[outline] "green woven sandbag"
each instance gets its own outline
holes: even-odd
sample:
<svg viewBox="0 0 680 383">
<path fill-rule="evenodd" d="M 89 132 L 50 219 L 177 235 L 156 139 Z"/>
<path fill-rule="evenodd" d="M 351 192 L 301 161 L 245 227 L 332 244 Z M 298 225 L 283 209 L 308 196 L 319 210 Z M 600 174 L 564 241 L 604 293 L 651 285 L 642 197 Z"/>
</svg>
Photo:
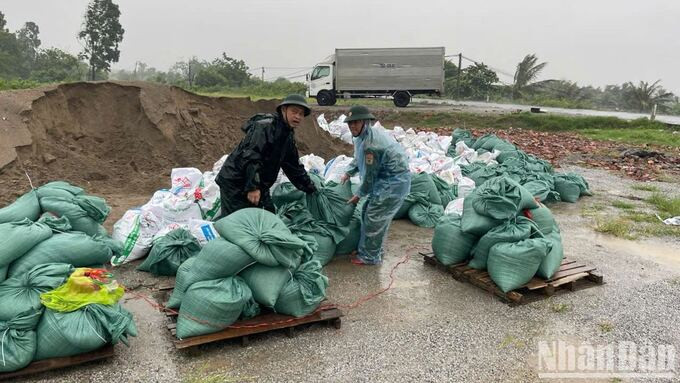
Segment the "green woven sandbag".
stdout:
<svg viewBox="0 0 680 383">
<path fill-rule="evenodd" d="M 430 228 L 434 228 L 436 224 L 444 214 L 444 208 L 442 205 L 429 203 L 426 199 L 420 201 L 416 201 L 410 209 L 408 215 L 411 222 L 420 227 Z"/>
<path fill-rule="evenodd" d="M 81 232 L 70 232 L 61 234 L 55 234 L 50 238 L 38 244 L 23 256 L 11 264 L 8 273 L 10 278 L 27 272 L 37 265 L 48 263 L 67 263 L 77 267 L 87 267 L 91 265 L 108 263 L 112 256 L 120 254 L 124 244 L 109 237 L 97 236 L 91 237 Z"/>
<path fill-rule="evenodd" d="M 581 195 L 591 195 L 588 185 L 584 178 L 577 174 L 573 173 L 569 173 L 565 174 L 554 174 L 555 189 L 559 194 L 562 201 L 573 203 L 577 201 Z"/>
<path fill-rule="evenodd" d="M 429 201 L 434 204 L 442 204 L 441 198 L 437 189 L 437 187 L 434 181 L 430 175 L 424 172 L 416 174 L 411 174 L 411 183 L 410 194 L 421 193 L 426 195 Z"/>
<path fill-rule="evenodd" d="M 461 228 L 461 217 L 457 216 L 444 215 L 439 221 L 435 227 L 432 243 L 432 248 L 435 256 L 439 262 L 447 266 L 463 262 L 470 257 L 471 251 L 478 239 L 475 235 L 464 233 Z"/>
<path fill-rule="evenodd" d="M 26 218 L 20 221 L 0 224 L 0 267 L 8 266 L 12 262 L 21 257 L 34 247 L 52 236 L 52 230 L 46 225 L 42 223 L 34 222 Z"/>
<path fill-rule="evenodd" d="M 196 256 L 188 259 L 179 267 L 173 292 L 167 304 L 168 307 L 173 308 L 179 307 L 186 291 L 191 285 L 197 282 L 224 278 L 234 276 L 247 267 L 255 263 L 254 259 L 247 254 L 238 246 L 222 238 L 216 238 L 205 245 Z"/>
<path fill-rule="evenodd" d="M 107 344 L 116 344 L 120 341 L 128 346 L 128 336 L 137 336 L 137 331 L 132 314 L 117 304 L 110 306 L 99 304 L 89 304 L 78 310 L 66 313 L 58 312 L 50 309 L 46 309 L 37 327 L 37 348 L 35 359 L 40 360 L 50 358 L 72 356 L 96 350 Z"/>
<path fill-rule="evenodd" d="M 62 233 L 67 232 L 73 230 L 68 219 L 66 216 L 58 217 L 50 213 L 43 213 L 37 222 L 42 223 L 48 226 L 55 233 Z"/>
<path fill-rule="evenodd" d="M 456 143 L 462 140 L 469 148 L 474 144 L 475 140 L 471 132 L 467 130 L 459 128 L 456 128 L 452 133 L 452 139 L 451 143 L 454 148 Z"/>
<path fill-rule="evenodd" d="M 169 308 L 176 309 L 180 307 L 183 298 L 186 291 L 192 284 L 187 280 L 191 274 L 191 271 L 193 267 L 193 263 L 196 261 L 197 257 L 193 257 L 186 260 L 178 269 L 175 280 L 175 285 L 171 295 L 168 301 L 165 305 Z M 211 241 L 205 246 L 207 247 L 213 241 Z"/>
<path fill-rule="evenodd" d="M 473 256 L 468 266 L 476 269 L 483 270 L 487 268 L 488 256 L 491 248 L 498 243 L 511 242 L 515 242 L 530 238 L 535 233 L 539 231 L 534 222 L 525 217 L 518 217 L 513 221 L 509 221 L 492 229 L 480 238 L 478 243 L 472 251 Z"/>
<path fill-rule="evenodd" d="M 497 156 L 496 161 L 502 164 L 503 164 L 507 161 L 514 158 L 521 158 L 522 156 L 522 151 L 518 150 L 502 150 L 498 157 Z"/>
<path fill-rule="evenodd" d="M 138 266 L 137 270 L 150 272 L 155 275 L 174 276 L 182 263 L 188 259 L 197 255 L 201 250 L 198 240 L 187 230 L 179 228 L 171 231 L 165 235 L 154 240 L 152 248 L 148 256 L 143 263 Z"/>
<path fill-rule="evenodd" d="M 487 167 L 487 165 L 481 162 L 473 162 L 473 163 L 466 165 L 462 165 L 461 168 L 462 175 L 468 177 L 473 173 L 479 170 Z"/>
<path fill-rule="evenodd" d="M 278 185 L 273 189 L 271 197 L 273 204 L 277 207 L 290 203 L 297 202 L 306 203 L 305 196 L 307 195 L 302 191 L 298 190 L 291 182 L 285 182 Z"/>
<path fill-rule="evenodd" d="M 306 243 L 290 231 L 278 216 L 264 209 L 246 208 L 237 211 L 217 221 L 214 225 L 219 234 L 224 238 L 240 247 L 258 262 L 270 266 L 281 266 L 292 269 L 298 265 L 303 254 L 312 255 L 312 251 Z"/>
<path fill-rule="evenodd" d="M 253 299 L 251 290 L 240 277 L 229 277 L 224 279 L 208 280 L 194 283 L 187 291 L 181 306 L 177 320 L 176 331 L 177 338 L 182 339 L 217 332 L 231 325 L 241 317 L 249 318 L 259 314 L 259 308 Z"/>
<path fill-rule="evenodd" d="M 477 213 L 496 219 L 504 220 L 514 217 L 521 211 L 525 209 L 532 209 L 538 207 L 532 195 L 524 188 L 515 181 L 507 177 L 501 176 L 490 179 L 482 185 L 477 187 L 468 198 L 472 200 L 472 205 Z"/>
<path fill-rule="evenodd" d="M 100 197 L 82 195 L 68 199 L 56 197 L 45 197 L 40 200 L 41 207 L 45 212 L 49 212 L 60 217 L 65 216 L 68 218 L 73 230 L 83 232 L 91 236 L 106 233 L 101 225 L 107 217 L 110 211 L 110 207 Z"/>
<path fill-rule="evenodd" d="M 484 167 L 480 168 L 468 175 L 469 178 L 475 181 L 475 184 L 478 188 L 489 180 L 504 174 L 503 173 L 502 169 L 494 165 Z"/>
<path fill-rule="evenodd" d="M 292 278 L 284 285 L 276 302 L 275 309 L 277 313 L 299 317 L 305 316 L 315 311 L 326 296 L 326 290 L 329 284 L 328 279 L 323 273 L 321 263 L 314 260 L 303 264 L 296 270 Z"/>
<path fill-rule="evenodd" d="M 327 223 L 342 227 L 348 225 L 355 208 L 355 204 L 348 204 L 347 202 L 353 195 L 350 182 L 339 184 L 332 182 L 326 185 L 321 177 L 310 173 L 310 177 L 313 181 L 317 190 L 315 193 L 308 194 L 306 197 L 307 208 L 314 219 Z"/>
<path fill-rule="evenodd" d="M 408 212 L 414 203 L 417 198 L 417 196 L 422 195 L 427 197 L 427 194 L 421 193 L 409 193 L 405 198 L 402 204 L 395 215 L 394 214 L 393 220 L 399 219 L 403 219 L 408 217 Z"/>
<path fill-rule="evenodd" d="M 243 278 L 252 291 L 255 301 L 266 307 L 274 307 L 277 299 L 284 285 L 292 278 L 294 270 L 281 267 L 272 267 L 259 264 L 255 264 L 242 271 L 239 276 Z"/>
<path fill-rule="evenodd" d="M 461 225 L 463 232 L 479 236 L 483 235 L 493 228 L 503 223 L 503 220 L 497 220 L 478 213 L 476 211 L 473 207 L 473 198 L 469 196 L 464 199 L 463 206 L 463 211 Z"/>
<path fill-rule="evenodd" d="M 75 196 L 84 194 L 84 189 L 70 184 L 64 181 L 54 181 L 46 184 L 36 189 L 37 194 L 40 199 L 46 197 L 50 197 L 71 198 Z"/>
<path fill-rule="evenodd" d="M 537 276 L 546 279 L 550 279 L 559 269 L 564 257 L 562 241 L 560 233 L 556 230 L 555 230 L 545 236 L 545 239 L 549 240 L 552 246 L 550 251 L 541 263 L 537 272 Z"/>
<path fill-rule="evenodd" d="M 471 148 L 476 150 L 484 147 L 487 142 L 487 141 L 497 139 L 497 138 L 498 137 L 493 134 L 486 134 L 482 136 L 477 138 L 475 142 L 471 147 Z"/>
<path fill-rule="evenodd" d="M 34 359 L 37 343 L 35 329 L 39 321 L 42 314 L 42 309 L 24 311 L 8 320 L 0 320 L 0 330 L 2 357 L 0 360 L 0 372 L 9 372 L 18 370 L 27 366 Z"/>
<path fill-rule="evenodd" d="M 324 265 L 330 262 L 335 254 L 336 250 L 336 244 L 340 242 L 347 236 L 349 228 L 346 225 L 341 227 L 333 224 L 317 221 L 307 209 L 301 203 L 294 203 L 281 206 L 277 212 L 277 214 L 291 231 L 295 234 L 312 236 L 316 243 L 316 250 L 313 251 L 312 259 L 317 259 Z"/>
<path fill-rule="evenodd" d="M 524 183 L 522 186 L 533 196 L 540 201 L 545 201 L 548 197 L 552 189 L 550 185 L 547 181 L 539 180 L 535 180 Z"/>
<path fill-rule="evenodd" d="M 551 249 L 551 244 L 549 240 L 542 238 L 536 238 L 534 239 L 527 239 L 514 243 L 499 243 L 492 247 L 489 254 L 488 263 L 488 272 L 491 278 L 500 289 L 505 293 L 518 288 L 529 282 L 535 275 L 541 263 Z"/>
<path fill-rule="evenodd" d="M 11 204 L 0 209 L 0 223 L 3 223 L 20 221 L 27 218 L 33 222 L 39 218 L 41 211 L 39 201 L 35 191 L 30 191 L 17 199 Z"/>
<path fill-rule="evenodd" d="M 345 254 L 349 254 L 356 250 L 357 250 L 361 234 L 362 211 L 367 199 L 363 198 L 358 203 L 352 218 L 350 221 L 348 233 L 344 239 L 336 245 L 336 254 L 344 255 Z"/>
<path fill-rule="evenodd" d="M 49 291 L 53 290 L 65 283 L 68 278 L 74 269 L 72 265 L 61 263 L 50 263 L 36 266 L 26 273 L 0 283 L 0 320 L 8 320 L 27 310 L 37 310 L 41 308 L 40 294 Z"/>
<path fill-rule="evenodd" d="M 536 223 L 538 229 L 543 235 L 547 235 L 554 231 L 554 228 L 557 227 L 557 224 L 552 213 L 549 208 L 542 204 L 540 204 L 538 208 L 525 211 L 525 215 Z"/>
<path fill-rule="evenodd" d="M 452 201 L 456 199 L 457 195 L 457 187 L 454 185 L 450 185 L 440 177 L 434 174 L 431 175 L 431 176 L 436 186 L 442 201 L 441 205 L 446 206 Z"/>
</svg>

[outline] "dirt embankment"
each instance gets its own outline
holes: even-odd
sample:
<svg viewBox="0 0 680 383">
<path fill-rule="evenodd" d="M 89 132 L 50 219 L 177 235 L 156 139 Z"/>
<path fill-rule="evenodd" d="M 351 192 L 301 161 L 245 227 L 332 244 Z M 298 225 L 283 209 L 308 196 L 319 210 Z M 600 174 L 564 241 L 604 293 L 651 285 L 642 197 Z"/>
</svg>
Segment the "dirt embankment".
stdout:
<svg viewBox="0 0 680 383">
<path fill-rule="evenodd" d="M 29 90 L 0 92 L 0 187 L 4 191 L 0 196 L 0 207 L 31 188 L 23 171 L 29 174 L 35 186 L 53 180 L 66 180 L 85 187 L 92 193 L 131 191 L 150 193 L 159 188 L 168 186 L 170 170 L 174 167 L 197 167 L 203 170 L 210 169 L 215 161 L 235 147 L 243 136 L 241 126 L 252 115 L 259 112 L 273 112 L 278 102 L 273 100 L 253 101 L 247 98 L 216 98 L 200 96 L 175 87 L 148 83 L 102 82 L 98 83 L 75 83 Z M 328 159 L 338 154 L 351 153 L 351 147 L 323 132 L 310 116 L 295 134 L 301 154 L 314 153 Z"/>
</svg>

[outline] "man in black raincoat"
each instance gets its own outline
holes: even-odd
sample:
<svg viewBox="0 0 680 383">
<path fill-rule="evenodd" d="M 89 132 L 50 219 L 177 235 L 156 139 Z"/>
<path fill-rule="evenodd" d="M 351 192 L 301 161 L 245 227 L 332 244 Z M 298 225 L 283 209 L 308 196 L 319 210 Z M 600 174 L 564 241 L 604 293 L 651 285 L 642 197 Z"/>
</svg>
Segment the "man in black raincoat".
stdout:
<svg viewBox="0 0 680 383">
<path fill-rule="evenodd" d="M 216 178 L 216 183 L 220 186 L 221 212 L 223 217 L 243 208 L 258 207 L 274 212 L 274 208 L 269 190 L 277 178 L 280 168 L 296 188 L 306 193 L 312 193 L 316 190 L 304 167 L 300 163 L 293 130 L 300 127 L 304 118 L 310 114 L 311 110 L 302 96 L 293 94 L 286 97 L 282 103 L 278 105 L 276 114 L 257 114 L 244 124 L 245 137 L 228 157 Z"/>
</svg>

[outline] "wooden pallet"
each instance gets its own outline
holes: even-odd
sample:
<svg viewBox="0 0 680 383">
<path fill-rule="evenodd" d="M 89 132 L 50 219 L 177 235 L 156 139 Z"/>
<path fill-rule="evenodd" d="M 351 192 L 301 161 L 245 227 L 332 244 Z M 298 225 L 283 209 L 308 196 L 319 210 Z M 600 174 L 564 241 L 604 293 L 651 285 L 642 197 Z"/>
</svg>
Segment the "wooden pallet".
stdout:
<svg viewBox="0 0 680 383">
<path fill-rule="evenodd" d="M 114 345 L 107 345 L 95 351 L 74 356 L 47 359 L 33 362 L 23 369 L 11 372 L 0 373 L 0 381 L 9 380 L 15 378 L 58 369 L 77 365 L 93 361 L 109 358 L 114 356 Z"/>
<path fill-rule="evenodd" d="M 424 258 L 424 262 L 451 273 L 456 280 L 472 284 L 496 296 L 510 305 L 519 305 L 543 299 L 556 294 L 583 289 L 603 284 L 603 277 L 595 268 L 570 259 L 564 258 L 556 274 L 549 280 L 536 277 L 523 286 L 507 293 L 502 292 L 491 279 L 487 271 L 481 271 L 468 267 L 466 262 L 448 266 L 441 264 L 432 253 L 420 253 Z"/>
<path fill-rule="evenodd" d="M 288 336 L 292 337 L 294 333 L 295 328 L 301 325 L 315 323 L 327 323 L 333 325 L 336 329 L 340 329 L 342 324 L 341 319 L 343 315 L 342 311 L 338 308 L 325 301 L 321 305 L 319 310 L 309 316 L 298 318 L 291 316 L 278 314 L 271 312 L 267 312 L 250 319 L 236 322 L 226 329 L 214 333 L 173 341 L 177 350 L 228 339 L 239 339 L 244 347 L 249 344 L 249 335 L 268 332 L 281 329 L 285 329 Z M 176 320 L 177 314 L 173 312 L 165 312 L 170 321 L 167 327 L 173 337 L 176 337 Z"/>
</svg>

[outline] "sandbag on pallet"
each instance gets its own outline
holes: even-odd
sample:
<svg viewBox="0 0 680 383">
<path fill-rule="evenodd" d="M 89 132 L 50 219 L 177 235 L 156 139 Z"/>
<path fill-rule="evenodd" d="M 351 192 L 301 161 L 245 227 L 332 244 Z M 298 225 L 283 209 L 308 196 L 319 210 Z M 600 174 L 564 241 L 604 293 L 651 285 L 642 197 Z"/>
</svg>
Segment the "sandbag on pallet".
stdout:
<svg viewBox="0 0 680 383">
<path fill-rule="evenodd" d="M 24 218 L 22 221 L 4 223 L 0 224 L 0 267 L 6 267 L 11 263 L 24 255 L 30 250 L 40 243 L 52 237 L 52 229 L 47 225 Z"/>
<path fill-rule="evenodd" d="M 8 320 L 25 311 L 30 310 L 37 310 L 42 307 L 40 298 L 40 294 L 53 290 L 64 284 L 74 269 L 72 265 L 61 263 L 51 263 L 39 265 L 34 267 L 28 272 L 0 283 L 0 320 Z"/>
<path fill-rule="evenodd" d="M 256 302 L 266 307 L 274 308 L 281 291 L 285 285 L 293 276 L 294 269 L 289 269 L 278 266 L 274 267 L 258 264 L 254 264 L 244 270 L 239 274 L 250 288 Z"/>
<path fill-rule="evenodd" d="M 284 285 L 276 302 L 275 311 L 278 313 L 300 317 L 307 315 L 315 311 L 326 296 L 326 290 L 328 286 L 328 278 L 322 273 L 322 265 L 317 261 L 311 261 L 301 265 L 295 272 L 290 280 Z"/>
<path fill-rule="evenodd" d="M 443 264 L 447 266 L 463 262 L 471 256 L 471 252 L 478 239 L 476 236 L 463 232 L 461 228 L 461 216 L 443 216 L 435 227 L 432 243 L 432 247 L 435 257 Z"/>
<path fill-rule="evenodd" d="M 270 266 L 282 266 L 288 268 L 294 268 L 299 264 L 303 254 L 312 255 L 312 251 L 306 243 L 288 229 L 278 216 L 263 209 L 251 208 L 239 210 L 216 222 L 214 226 L 222 237 L 239 246 L 259 263 Z"/>
<path fill-rule="evenodd" d="M 427 199 L 417 198 L 416 200 L 409 210 L 408 215 L 411 222 L 420 227 L 433 228 L 439 220 L 444 214 L 444 206 L 430 203 Z"/>
<path fill-rule="evenodd" d="M 472 253 L 473 257 L 467 266 L 481 270 L 487 269 L 488 258 L 490 250 L 493 246 L 499 243 L 511 242 L 512 243 L 529 238 L 539 232 L 535 223 L 526 217 L 521 216 L 514 219 L 492 229 L 480 238 Z"/>
<path fill-rule="evenodd" d="M 485 183 L 477 188 L 469 197 L 472 201 L 472 205 L 477 213 L 496 219 L 502 220 L 509 219 L 516 216 L 521 210 L 537 208 L 538 206 L 530 193 L 515 181 L 507 177 L 500 176 L 489 180 Z"/>
<path fill-rule="evenodd" d="M 531 239 L 527 239 L 514 243 L 499 243 L 493 246 L 490 251 L 487 263 L 489 276 L 504 293 L 519 288 L 531 280 L 538 270 L 541 263 L 551 249 L 551 244 L 549 240 L 542 238 L 535 238 Z"/>
<path fill-rule="evenodd" d="M 207 280 L 222 279 L 227 277 L 234 276 L 247 267 L 255 263 L 255 260 L 246 253 L 238 246 L 222 238 L 218 238 L 207 243 L 196 256 L 188 259 L 179 267 L 173 292 L 167 304 L 171 308 L 179 308 L 185 293 L 188 288 L 195 283 Z"/>
<path fill-rule="evenodd" d="M 195 283 L 187 290 L 177 318 L 176 336 L 180 339 L 212 333 L 222 330 L 237 321 L 240 317 L 249 318 L 259 314 L 259 307 L 253 299 L 252 292 L 244 281 L 239 277 L 228 277 L 230 278 L 203 281 Z"/>
<path fill-rule="evenodd" d="M 38 309 L 28 310 L 18 314 L 7 320 L 0 320 L 0 327 L 2 355 L 0 366 L 0 372 L 5 372 L 16 371 L 29 365 L 34 358 L 36 352 L 37 342 L 35 329 L 42 314 L 42 308 Z"/>
<path fill-rule="evenodd" d="M 37 347 L 35 359 L 40 360 L 50 358 L 72 356 L 96 350 L 107 344 L 117 344 L 119 341 L 127 345 L 128 343 L 127 336 L 137 336 L 137 330 L 132 315 L 118 304 L 111 306 L 96 304 L 89 304 L 78 310 L 67 313 L 46 309 L 36 329 L 37 337 Z"/>
<path fill-rule="evenodd" d="M 97 236 L 91 237 L 81 232 L 68 232 L 70 233 L 55 234 L 50 238 L 38 244 L 23 256 L 11 264 L 8 273 L 9 277 L 17 276 L 27 272 L 37 265 L 48 263 L 67 263 L 77 267 L 87 267 L 93 265 L 99 265 L 107 263 L 112 257 L 119 254 L 122 250 L 122 243 L 109 237 Z"/>
<path fill-rule="evenodd" d="M 309 175 L 315 185 L 317 192 L 306 195 L 306 202 L 307 208 L 311 214 L 316 220 L 340 227 L 348 226 L 355 208 L 355 204 L 348 204 L 347 202 L 353 195 L 350 182 L 340 183 L 331 182 L 324 184 L 323 178 L 315 175 Z"/>
</svg>

